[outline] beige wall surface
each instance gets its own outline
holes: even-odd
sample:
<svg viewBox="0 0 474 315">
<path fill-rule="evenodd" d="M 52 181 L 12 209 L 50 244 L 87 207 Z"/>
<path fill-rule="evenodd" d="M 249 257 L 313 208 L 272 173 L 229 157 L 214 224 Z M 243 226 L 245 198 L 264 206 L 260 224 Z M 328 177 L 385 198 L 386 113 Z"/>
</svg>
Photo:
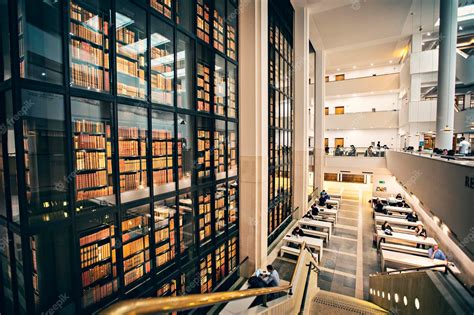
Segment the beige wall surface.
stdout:
<svg viewBox="0 0 474 315">
<path fill-rule="evenodd" d="M 376 76 L 359 78 L 355 79 L 351 79 L 340 81 L 328 82 L 325 84 L 326 88 L 326 97 L 334 96 L 342 94 L 367 93 L 374 92 L 378 92 L 394 90 L 398 90 L 400 86 L 400 76 L 397 72 L 396 74 L 391 74 Z"/>
<path fill-rule="evenodd" d="M 443 222 L 444 222 L 460 242 L 464 246 L 472 253 L 474 253 L 474 185 L 469 184 L 474 180 L 474 167 L 461 165 L 441 160 L 399 152 L 390 151 L 386 153 L 387 159 L 387 167 L 390 171 L 407 189 L 410 192 L 417 196 L 421 203 Z"/>
</svg>

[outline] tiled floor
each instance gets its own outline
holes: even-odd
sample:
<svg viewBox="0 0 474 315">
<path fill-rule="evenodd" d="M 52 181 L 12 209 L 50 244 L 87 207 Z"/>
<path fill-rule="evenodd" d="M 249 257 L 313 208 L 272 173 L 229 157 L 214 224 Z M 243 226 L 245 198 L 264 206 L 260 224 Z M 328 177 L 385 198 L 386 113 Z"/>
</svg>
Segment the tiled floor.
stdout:
<svg viewBox="0 0 474 315">
<path fill-rule="evenodd" d="M 379 271 L 379 264 L 376 249 L 372 247 L 373 221 L 371 215 L 371 209 L 368 201 L 371 194 L 367 186 L 347 185 L 342 188 L 342 200 L 338 217 L 338 222 L 333 230 L 333 235 L 327 247 L 324 248 L 323 257 L 320 266 L 321 271 L 318 283 L 321 289 L 354 297 L 366 298 L 368 293 L 368 276 L 373 273 Z M 360 289 L 359 294 L 356 293 L 357 283 Z M 341 192 L 339 187 L 339 191 L 333 190 L 333 192 Z M 332 189 L 327 189 L 330 193 Z"/>
</svg>

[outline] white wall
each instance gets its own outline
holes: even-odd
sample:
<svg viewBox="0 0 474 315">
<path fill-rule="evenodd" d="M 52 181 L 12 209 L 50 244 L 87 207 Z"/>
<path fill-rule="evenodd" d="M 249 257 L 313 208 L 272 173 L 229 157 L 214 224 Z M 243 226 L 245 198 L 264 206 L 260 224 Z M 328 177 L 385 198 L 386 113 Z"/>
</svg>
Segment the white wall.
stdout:
<svg viewBox="0 0 474 315">
<path fill-rule="evenodd" d="M 381 145 L 387 145 L 391 148 L 399 148 L 398 141 L 398 129 L 369 129 L 367 130 L 335 130 L 325 131 L 325 138 L 329 138 L 329 147 L 334 147 L 334 138 L 344 138 L 344 143 L 346 147 L 353 145 L 357 147 L 368 147 L 373 142 L 377 143 L 377 141 L 381 141 Z"/>
<path fill-rule="evenodd" d="M 398 65 L 393 65 L 395 66 L 376 67 L 372 68 L 349 71 L 337 71 L 333 73 L 329 74 L 325 74 L 329 76 L 329 81 L 334 81 L 335 79 L 335 75 L 338 74 L 344 74 L 346 80 L 349 79 L 359 78 L 364 77 L 373 76 L 374 74 L 378 75 L 382 75 L 396 73 L 400 72 L 400 66 Z"/>
<path fill-rule="evenodd" d="M 365 112 L 371 112 L 373 107 L 377 111 L 381 111 L 394 110 L 399 109 L 398 100 L 398 96 L 397 91 L 393 93 L 381 94 L 377 95 L 355 96 L 326 99 L 325 107 L 329 107 L 329 114 L 334 114 L 336 106 L 344 106 L 344 110 L 346 113 Z"/>
</svg>

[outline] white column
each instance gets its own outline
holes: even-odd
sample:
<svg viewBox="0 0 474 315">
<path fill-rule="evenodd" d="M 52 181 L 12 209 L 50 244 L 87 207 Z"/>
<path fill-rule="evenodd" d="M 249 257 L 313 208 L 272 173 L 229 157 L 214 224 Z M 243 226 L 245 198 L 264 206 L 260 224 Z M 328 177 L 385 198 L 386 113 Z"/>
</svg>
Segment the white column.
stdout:
<svg viewBox="0 0 474 315">
<path fill-rule="evenodd" d="M 315 65 L 315 107 L 314 105 L 315 113 L 315 122 L 314 131 L 315 147 L 314 151 L 315 167 L 314 185 L 320 192 L 323 188 L 324 180 L 324 160 L 325 162 L 324 133 L 325 129 L 324 122 L 325 115 L 324 111 L 325 95 L 325 52 L 321 50 L 316 50 Z"/>
<path fill-rule="evenodd" d="M 294 163 L 293 167 L 294 173 L 294 191 L 293 208 L 299 208 L 297 215 L 300 218 L 307 208 L 308 165 L 309 154 L 308 145 L 308 130 L 309 98 L 308 94 L 309 78 L 309 15 L 308 8 L 295 6 L 295 12 L 294 43 L 295 53 L 294 76 L 295 102 L 294 149 Z"/>
<path fill-rule="evenodd" d="M 239 206 L 240 238 L 240 258 L 249 257 L 249 272 L 266 265 L 267 253 L 268 187 L 268 18 L 268 0 L 255 1 L 244 0 L 240 2 L 239 43 L 239 134 L 240 163 L 239 167 L 240 177 L 240 202 Z"/>
<path fill-rule="evenodd" d="M 452 142 L 454 123 L 454 100 L 455 92 L 456 54 L 457 32 L 457 18 L 458 0 L 444 0 L 440 2 L 440 42 L 439 51 L 438 74 L 438 88 L 437 111 L 436 128 L 437 132 L 436 139 L 436 147 L 443 149 L 452 149 Z"/>
</svg>

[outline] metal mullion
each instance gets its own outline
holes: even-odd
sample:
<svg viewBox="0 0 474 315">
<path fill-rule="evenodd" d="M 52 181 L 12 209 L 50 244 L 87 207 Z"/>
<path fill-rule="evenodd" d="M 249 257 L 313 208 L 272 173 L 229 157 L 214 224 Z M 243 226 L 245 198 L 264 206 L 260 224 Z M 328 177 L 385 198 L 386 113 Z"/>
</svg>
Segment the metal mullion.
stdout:
<svg viewBox="0 0 474 315">
<path fill-rule="evenodd" d="M 34 80 L 25 78 L 20 78 L 18 82 L 17 83 L 19 87 L 19 88 L 43 92 L 56 94 L 65 95 L 65 87 L 63 86 L 47 82 L 39 81 Z M 64 71 L 64 59 L 63 60 L 63 71 Z M 64 72 L 63 73 L 63 76 L 65 76 Z M 64 79 L 63 77 L 63 81 L 64 83 Z"/>
<path fill-rule="evenodd" d="M 68 92 L 70 96 L 85 98 L 98 100 L 106 102 L 113 102 L 114 97 L 109 93 L 92 91 L 84 89 L 71 87 L 67 89 L 70 91 Z M 109 72 L 110 70 L 111 65 L 109 63 Z"/>
</svg>

